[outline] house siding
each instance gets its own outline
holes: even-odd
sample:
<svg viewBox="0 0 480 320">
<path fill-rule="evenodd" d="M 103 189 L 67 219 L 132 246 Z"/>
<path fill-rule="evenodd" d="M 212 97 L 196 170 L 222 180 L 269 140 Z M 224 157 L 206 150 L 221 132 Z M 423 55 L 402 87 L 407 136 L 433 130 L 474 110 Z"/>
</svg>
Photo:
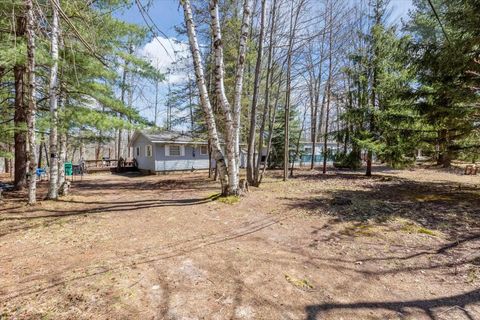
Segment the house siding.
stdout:
<svg viewBox="0 0 480 320">
<path fill-rule="evenodd" d="M 153 143 L 152 143 L 146 138 L 142 135 L 138 135 L 135 140 L 132 144 L 133 148 L 133 153 L 134 157 L 137 161 L 139 169 L 144 170 L 155 171 L 155 147 Z M 146 145 L 152 145 L 152 157 L 146 157 L 145 154 Z M 136 149 L 138 147 L 140 147 L 140 155 L 137 156 Z"/>
<path fill-rule="evenodd" d="M 208 154 L 204 155 L 200 155 L 200 145 L 184 145 L 184 156 L 165 156 L 165 144 L 161 144 L 157 143 L 155 146 L 155 171 L 161 172 L 162 171 L 173 171 L 186 170 L 209 169 L 209 159 Z"/>
</svg>

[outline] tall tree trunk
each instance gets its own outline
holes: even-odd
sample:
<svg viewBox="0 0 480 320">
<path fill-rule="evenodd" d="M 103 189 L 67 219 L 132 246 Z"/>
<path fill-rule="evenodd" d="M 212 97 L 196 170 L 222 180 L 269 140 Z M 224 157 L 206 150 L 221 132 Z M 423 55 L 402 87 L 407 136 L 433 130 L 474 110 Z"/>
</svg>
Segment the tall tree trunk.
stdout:
<svg viewBox="0 0 480 320">
<path fill-rule="evenodd" d="M 230 104 L 227 99 L 224 84 L 224 73 L 223 50 L 223 46 L 220 26 L 218 4 L 216 0 L 211 0 L 210 4 L 211 26 L 214 39 L 215 69 L 214 68 L 215 80 L 215 88 L 217 99 L 222 109 L 225 121 L 225 145 L 228 169 L 227 171 L 229 188 L 228 193 L 230 194 L 234 194 L 238 193 L 238 175 L 235 152 L 235 133 L 233 129 L 234 123 L 232 116 L 232 112 Z"/>
<path fill-rule="evenodd" d="M 227 166 L 221 148 L 216 125 L 212 108 L 206 85 L 201 57 L 194 24 L 190 2 L 190 0 L 183 0 L 182 5 L 184 13 L 184 18 L 188 35 L 190 48 L 193 60 L 194 67 L 197 85 L 199 92 L 201 104 L 205 115 L 205 118 L 208 129 L 209 138 L 211 142 L 213 156 L 216 161 L 216 166 L 219 172 L 219 176 L 222 187 L 222 194 L 226 196 L 229 192 Z"/>
<path fill-rule="evenodd" d="M 188 79 L 188 91 L 189 107 L 190 125 L 190 131 L 193 132 L 194 132 L 194 119 L 193 100 L 193 96 L 194 94 L 192 86 L 192 82 L 189 74 Z"/>
<path fill-rule="evenodd" d="M 256 185 L 257 183 L 254 172 L 255 162 L 255 141 L 256 129 L 257 107 L 259 91 L 260 82 L 261 78 L 261 69 L 263 50 L 264 35 L 265 31 L 266 7 L 266 0 L 261 0 L 261 13 L 260 32 L 258 42 L 256 65 L 255 67 L 254 84 L 250 116 L 250 124 L 248 140 L 247 161 L 247 180 L 250 185 Z"/>
<path fill-rule="evenodd" d="M 290 177 L 293 177 L 294 175 L 294 168 L 295 162 L 297 159 L 300 153 L 300 143 L 303 132 L 305 128 L 305 123 L 307 111 L 307 109 L 306 107 L 303 116 L 303 118 L 301 127 L 296 143 L 296 147 L 295 152 L 292 163 L 290 169 Z"/>
<path fill-rule="evenodd" d="M 438 136 L 439 153 L 438 154 L 437 165 L 441 165 L 442 167 L 447 168 L 451 166 L 451 162 L 452 158 L 451 153 L 449 149 L 449 145 L 448 130 L 444 129 L 440 130 L 439 129 Z"/>
<path fill-rule="evenodd" d="M 35 71 L 35 29 L 34 31 L 35 21 L 33 11 L 33 5 L 32 0 L 25 0 L 27 25 L 26 29 L 27 35 L 27 62 L 28 88 L 28 111 L 27 115 L 28 135 L 28 142 L 29 148 L 28 152 L 29 164 L 29 183 L 28 202 L 31 206 L 36 203 L 36 122 L 36 103 L 35 98 L 36 94 Z"/>
<path fill-rule="evenodd" d="M 44 139 L 44 133 L 41 134 L 39 149 L 38 155 L 37 168 L 42 168 L 43 153 Z M 44 155 L 47 157 L 48 157 L 48 155 Z"/>
<path fill-rule="evenodd" d="M 273 0 L 271 7 L 271 20 L 269 38 L 269 45 L 267 63 L 264 104 L 261 123 L 259 133 L 258 155 L 254 173 L 254 185 L 258 187 L 261 182 L 260 166 L 261 166 L 264 141 L 265 128 L 267 116 L 271 117 L 270 94 L 270 90 L 273 84 L 272 70 L 273 66 L 272 59 L 273 61 L 274 46 L 273 39 L 275 28 L 276 16 L 277 4 L 277 0 Z M 264 161 L 264 165 L 266 167 L 267 157 L 265 157 Z"/>
<path fill-rule="evenodd" d="M 65 163 L 67 160 L 67 136 L 68 128 L 60 126 L 59 138 L 58 163 L 58 173 L 57 190 L 62 187 L 65 182 Z M 60 110 L 64 108 L 67 100 L 61 86 L 60 88 L 60 92 L 58 96 L 59 98 L 59 108 Z"/>
<path fill-rule="evenodd" d="M 5 173 L 10 173 L 10 158 L 8 157 L 4 157 L 4 165 Z M 10 144 L 7 144 L 7 152 L 10 152 L 11 150 L 11 148 Z"/>
<path fill-rule="evenodd" d="M 243 73 L 245 60 L 246 46 L 246 39 L 248 36 L 248 29 L 250 18 L 250 0 L 245 0 L 243 4 L 242 32 L 239 44 L 239 54 L 236 69 L 236 78 L 234 92 L 234 104 L 232 109 L 226 95 L 224 84 L 224 76 L 223 45 L 219 19 L 218 0 L 210 0 L 210 7 L 211 23 L 214 42 L 215 64 L 215 78 L 216 96 L 224 115 L 226 132 L 225 137 L 228 166 L 229 186 L 229 194 L 239 194 L 239 169 L 237 151 L 239 151 L 239 127 L 237 124 L 237 118 L 239 120 L 241 109 L 241 98 L 243 82 Z"/>
<path fill-rule="evenodd" d="M 240 130 L 241 108 L 241 102 L 243 87 L 244 72 L 247 48 L 247 41 L 249 34 L 249 28 L 251 24 L 251 0 L 244 0 L 243 5 L 243 10 L 241 32 L 239 43 L 238 55 L 236 67 L 234 95 L 233 108 L 233 120 L 234 142 L 235 161 L 238 171 L 240 164 Z"/>
<path fill-rule="evenodd" d="M 377 62 L 378 52 L 378 44 L 372 29 L 373 48 L 373 52 L 372 71 L 373 75 L 372 79 L 371 100 L 371 107 L 369 117 L 369 126 L 370 134 L 373 135 L 375 128 L 375 121 L 374 114 L 376 106 L 376 94 L 378 66 L 377 67 L 378 61 Z M 381 20 L 382 16 L 381 11 L 382 2 L 377 0 L 375 3 L 374 11 L 375 17 L 375 26 L 381 25 Z M 367 152 L 367 157 L 366 176 L 372 176 L 372 161 L 373 153 L 370 147 Z"/>
<path fill-rule="evenodd" d="M 156 127 L 158 124 L 158 103 L 159 85 L 159 80 L 157 79 L 155 79 L 155 98 L 154 115 L 154 126 Z"/>
<path fill-rule="evenodd" d="M 124 63 L 122 75 L 121 90 L 121 101 L 125 106 L 126 102 L 127 79 L 128 67 L 128 63 L 126 60 Z M 122 156 L 122 136 L 123 132 L 122 127 L 118 129 L 117 151 L 117 158 L 118 166 L 120 166 L 120 159 Z M 130 52 L 133 51 L 130 46 L 129 50 Z M 122 114 L 119 114 L 119 117 L 122 118 Z"/>
<path fill-rule="evenodd" d="M 16 64 L 14 67 L 15 97 L 14 102 L 15 106 L 14 123 L 15 127 L 14 136 L 14 186 L 16 190 L 21 190 L 26 187 L 27 165 L 27 140 L 26 136 L 27 122 L 27 107 L 25 104 L 25 74 L 26 70 L 24 64 Z M 26 28 L 26 19 L 24 15 L 17 16 L 16 27 L 16 37 L 20 38 L 25 36 Z"/>
<path fill-rule="evenodd" d="M 50 175 L 48 195 L 49 199 L 58 199 L 58 156 L 57 152 L 58 136 L 58 83 L 57 79 L 58 75 L 58 48 L 59 26 L 59 22 L 57 5 L 61 5 L 55 0 L 51 0 L 55 3 L 52 7 L 51 42 L 51 57 L 53 63 L 50 72 L 49 94 L 50 104 L 50 135 L 49 139 L 50 145 Z"/>
<path fill-rule="evenodd" d="M 327 93 L 326 91 L 327 97 L 326 109 L 325 130 L 324 140 L 323 157 L 323 169 L 322 171 L 324 175 L 326 173 L 327 163 L 328 149 L 327 151 L 328 143 L 328 133 L 329 117 L 331 94 L 332 70 L 332 56 L 333 50 L 332 46 L 333 42 L 333 18 L 332 20 L 333 15 L 332 10 L 333 10 L 331 1 L 329 1 L 330 8 L 329 9 L 329 70 L 327 84 Z"/>
<path fill-rule="evenodd" d="M 283 181 L 286 181 L 288 177 L 289 153 L 289 130 L 290 108 L 291 86 L 291 78 L 292 60 L 294 41 L 298 19 L 301 9 L 303 5 L 304 1 L 302 0 L 298 5 L 295 10 L 295 14 L 293 14 L 293 0 L 292 3 L 292 12 L 290 18 L 290 23 L 289 38 L 287 56 L 287 67 L 286 90 L 285 107 L 284 130 L 284 158 L 283 177 Z"/>
<path fill-rule="evenodd" d="M 282 83 L 283 69 L 284 66 L 282 66 L 282 70 L 280 72 L 277 89 L 275 97 L 275 102 L 273 108 L 269 106 L 269 128 L 268 133 L 267 146 L 265 160 L 259 179 L 259 184 L 261 183 L 266 170 L 269 157 L 271 151 L 274 129 L 274 128 L 280 95 L 280 88 Z"/>
<path fill-rule="evenodd" d="M 325 37 L 326 31 L 322 32 L 321 47 L 319 61 L 319 68 L 318 73 L 314 80 L 313 92 L 314 96 L 313 103 L 314 103 L 313 112 L 313 121 L 312 126 L 313 130 L 312 135 L 312 153 L 311 164 L 310 169 L 313 170 L 315 165 L 316 146 L 317 142 L 318 115 L 320 96 L 321 90 L 322 72 L 323 52 L 324 54 L 323 48 L 324 48 L 323 44 Z M 322 122 L 323 112 L 320 116 L 320 123 Z"/>
<path fill-rule="evenodd" d="M 50 164 L 48 154 L 49 154 L 48 152 L 47 145 L 44 141 L 43 145 L 45 154 L 46 165 L 49 167 L 50 167 Z M 42 140 L 44 139 L 42 135 Z"/>
<path fill-rule="evenodd" d="M 325 128 L 324 137 L 323 158 L 323 167 L 322 171 L 324 175 L 326 172 L 327 164 L 328 148 L 327 150 L 328 144 L 328 138 L 329 128 L 328 124 L 329 120 L 330 102 L 331 97 L 330 78 L 327 85 L 328 87 L 326 102 L 326 111 Z"/>
</svg>

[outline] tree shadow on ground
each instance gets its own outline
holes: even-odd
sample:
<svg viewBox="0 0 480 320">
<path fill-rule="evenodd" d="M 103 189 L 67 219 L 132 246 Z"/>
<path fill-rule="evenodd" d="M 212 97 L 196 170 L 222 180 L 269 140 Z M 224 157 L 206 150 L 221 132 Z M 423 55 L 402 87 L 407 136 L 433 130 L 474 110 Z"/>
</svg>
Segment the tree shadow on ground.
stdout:
<svg viewBox="0 0 480 320">
<path fill-rule="evenodd" d="M 22 215 L 5 215 L 0 218 L 0 223 L 4 222 L 6 223 L 11 222 L 0 229 L 0 238 L 14 233 L 31 229 L 42 227 L 42 228 L 59 223 L 63 220 L 69 218 L 73 218 L 82 216 L 86 217 L 98 215 L 104 215 L 112 213 L 124 213 L 126 214 L 136 212 L 139 210 L 172 207 L 183 207 L 200 205 L 214 201 L 219 195 L 209 197 L 193 198 L 171 200 L 167 199 L 151 200 L 146 199 L 130 201 L 111 202 L 93 201 L 65 201 L 59 200 L 59 202 L 72 203 L 81 205 L 82 209 L 73 209 L 69 210 L 61 209 L 48 209 L 44 208 L 40 210 L 33 208 L 22 213 Z"/>
<path fill-rule="evenodd" d="M 300 177 L 302 179 L 325 181 L 327 190 L 322 190 L 312 197 L 301 198 L 289 197 L 290 207 L 306 209 L 313 213 L 315 212 L 332 216 L 332 222 L 346 222 L 363 223 L 370 222 L 380 224 L 388 221 L 393 218 L 402 218 L 410 220 L 428 229 L 440 230 L 452 238 L 456 238 L 476 230 L 480 231 L 480 190 L 474 186 L 459 186 L 453 183 L 418 182 L 406 179 L 402 179 L 385 176 L 378 176 L 373 179 L 353 174 L 341 174 L 326 176 L 319 175 Z M 336 179 L 347 188 L 329 189 L 327 182 L 332 179 Z M 369 180 L 358 185 L 350 187 L 340 181 L 353 179 Z"/>
<path fill-rule="evenodd" d="M 195 190 L 204 190 L 207 185 L 212 183 L 212 181 L 202 177 L 190 177 L 186 180 L 184 177 L 177 179 L 172 178 L 155 180 L 141 180 L 140 177 L 136 177 L 126 182 L 122 181 L 120 184 L 117 180 L 109 181 L 108 180 L 99 182 L 98 180 L 86 181 L 81 181 L 74 184 L 74 187 L 81 191 L 88 191 L 93 190 L 97 191 L 102 190 L 180 190 L 188 189 Z"/>
<path fill-rule="evenodd" d="M 113 204 L 108 202 L 99 202 L 91 201 L 87 202 L 81 201 L 66 201 L 58 200 L 61 202 L 83 204 L 112 204 L 107 206 L 100 206 L 84 209 L 65 210 L 51 209 L 42 209 L 41 211 L 47 213 L 45 214 L 20 216 L 13 216 L 0 218 L 0 221 L 17 220 L 34 220 L 46 218 L 58 218 L 82 215 L 86 216 L 96 214 L 105 214 L 111 212 L 128 212 L 142 209 L 166 207 L 177 207 L 198 205 L 210 202 L 216 199 L 210 197 L 205 198 L 178 199 L 174 200 L 149 200 L 127 201 L 114 202 Z M 39 210 L 32 209 L 29 213 L 35 212 Z"/>
<path fill-rule="evenodd" d="M 152 247 L 147 247 L 139 251 L 132 252 L 121 257 L 120 260 L 107 267 L 94 265 L 88 266 L 81 270 L 76 269 L 74 273 L 69 276 L 66 274 L 55 275 L 58 280 L 49 282 L 42 284 L 35 283 L 39 278 L 37 277 L 30 280 L 25 279 L 22 284 L 26 285 L 22 288 L 16 285 L 12 287 L 5 286 L 0 289 L 0 299 L 13 299 L 38 293 L 47 291 L 69 283 L 101 275 L 106 273 L 125 269 L 126 268 L 136 268 L 140 265 L 151 264 L 163 260 L 185 255 L 192 252 L 203 249 L 206 247 L 233 240 L 250 235 L 277 224 L 289 218 L 289 216 L 283 216 L 281 217 L 266 217 L 241 224 L 231 229 L 210 234 L 209 235 L 201 234 L 188 239 L 184 239 L 163 245 L 156 245 Z M 48 274 L 43 277 L 49 279 Z"/>
<path fill-rule="evenodd" d="M 360 310 L 364 309 L 371 310 L 389 310 L 404 315 L 409 313 L 408 308 L 412 308 L 422 310 L 430 319 L 435 320 L 437 317 L 435 309 L 440 308 L 457 308 L 462 311 L 466 319 L 472 320 L 479 319 L 466 309 L 469 305 L 480 303 L 480 288 L 466 293 L 442 298 L 419 300 L 399 301 L 383 302 L 379 301 L 351 303 L 327 303 L 323 304 L 309 305 L 305 308 L 306 316 L 306 320 L 314 320 L 321 316 L 321 312 L 327 312 L 333 310 L 349 309 L 352 310 Z"/>
</svg>

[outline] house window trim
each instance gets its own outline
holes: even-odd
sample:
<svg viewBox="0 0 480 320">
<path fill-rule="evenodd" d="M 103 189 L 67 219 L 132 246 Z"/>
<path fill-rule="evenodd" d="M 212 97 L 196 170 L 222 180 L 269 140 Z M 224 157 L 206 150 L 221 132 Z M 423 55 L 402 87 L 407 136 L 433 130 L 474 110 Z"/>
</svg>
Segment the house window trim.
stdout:
<svg viewBox="0 0 480 320">
<path fill-rule="evenodd" d="M 165 145 L 165 156 L 168 157 L 184 157 L 185 155 L 185 146 L 176 144 L 169 144 Z M 180 148 L 179 149 L 179 154 L 177 155 L 171 155 L 170 153 L 170 149 L 172 146 Z"/>
<path fill-rule="evenodd" d="M 140 146 L 137 146 L 135 149 L 135 156 L 138 157 L 139 157 L 141 153 L 140 152 Z"/>
<path fill-rule="evenodd" d="M 147 145 L 145 145 L 145 157 L 152 157 L 153 155 L 153 146 L 149 144 Z M 148 151 L 150 150 L 150 155 Z"/>
<path fill-rule="evenodd" d="M 200 155 L 205 156 L 203 155 L 208 155 L 208 146 L 204 145 L 201 145 L 199 149 L 200 149 L 199 152 Z M 202 148 L 205 148 L 206 152 L 204 153 L 202 152 Z"/>
</svg>

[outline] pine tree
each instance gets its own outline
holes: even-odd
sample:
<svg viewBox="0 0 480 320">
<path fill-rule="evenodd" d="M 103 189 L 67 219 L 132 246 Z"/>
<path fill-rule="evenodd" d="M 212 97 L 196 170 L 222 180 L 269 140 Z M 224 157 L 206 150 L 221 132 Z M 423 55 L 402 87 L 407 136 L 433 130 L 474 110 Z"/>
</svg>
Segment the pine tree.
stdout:
<svg viewBox="0 0 480 320">
<path fill-rule="evenodd" d="M 416 7 L 412 14 L 407 30 L 413 34 L 412 42 L 413 48 L 412 55 L 415 59 L 417 71 L 416 107 L 428 125 L 430 134 L 425 136 L 424 140 L 436 144 L 437 158 L 437 164 L 447 167 L 451 165 L 451 161 L 459 156 L 463 152 L 478 152 L 479 145 L 474 138 L 478 133 L 478 73 L 479 69 L 478 58 L 478 41 L 480 32 L 474 22 L 478 13 L 478 1 L 456 2 L 432 1 L 432 5 L 439 16 L 438 20 L 429 4 L 423 1 L 415 1 Z M 477 80 L 477 85 L 472 84 Z M 475 72 L 477 76 L 475 81 Z"/>
</svg>

